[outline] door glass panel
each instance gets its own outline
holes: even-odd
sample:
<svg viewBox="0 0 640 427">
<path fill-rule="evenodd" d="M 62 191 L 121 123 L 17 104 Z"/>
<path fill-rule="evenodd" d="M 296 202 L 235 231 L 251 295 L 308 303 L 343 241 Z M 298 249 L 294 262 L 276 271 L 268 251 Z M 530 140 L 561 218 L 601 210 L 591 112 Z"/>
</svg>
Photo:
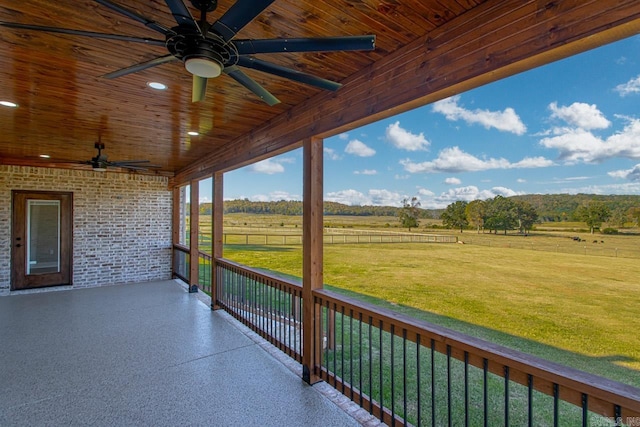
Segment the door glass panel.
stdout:
<svg viewBox="0 0 640 427">
<path fill-rule="evenodd" d="M 60 200 L 35 200 L 29 199 L 28 204 L 27 233 L 27 261 L 26 270 L 27 274 L 44 274 L 60 272 Z"/>
</svg>

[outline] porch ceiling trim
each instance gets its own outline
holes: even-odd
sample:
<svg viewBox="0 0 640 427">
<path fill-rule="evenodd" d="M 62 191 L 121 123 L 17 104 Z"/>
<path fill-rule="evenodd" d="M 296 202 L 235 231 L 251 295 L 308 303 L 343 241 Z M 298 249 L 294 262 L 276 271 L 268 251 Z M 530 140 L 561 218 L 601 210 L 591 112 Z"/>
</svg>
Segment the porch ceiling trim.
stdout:
<svg viewBox="0 0 640 427">
<path fill-rule="evenodd" d="M 302 139 L 314 136 L 326 137 L 391 116 L 529 69 L 636 34 L 640 32 L 640 2 L 633 0 L 606 2 L 599 0 L 588 1 L 490 0 L 436 29 L 432 32 L 355 74 L 346 81 L 343 88 L 335 93 L 322 92 L 248 133 L 230 142 L 178 173 L 170 183 L 175 186 L 217 172 L 229 170 L 300 147 Z"/>
</svg>

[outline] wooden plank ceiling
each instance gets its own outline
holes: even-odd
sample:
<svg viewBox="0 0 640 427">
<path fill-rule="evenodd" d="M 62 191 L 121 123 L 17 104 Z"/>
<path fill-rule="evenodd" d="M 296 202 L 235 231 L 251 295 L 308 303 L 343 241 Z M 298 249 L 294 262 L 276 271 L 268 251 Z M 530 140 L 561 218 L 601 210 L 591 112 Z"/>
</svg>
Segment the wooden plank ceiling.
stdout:
<svg viewBox="0 0 640 427">
<path fill-rule="evenodd" d="M 104 74 L 167 54 L 164 46 L 0 27 L 0 100 L 15 101 L 19 108 L 0 107 L 0 163 L 68 167 L 88 167 L 77 163 L 95 156 L 94 142 L 100 139 L 110 160 L 146 159 L 160 167 L 156 173 L 175 175 L 183 181 L 217 170 L 232 168 L 291 148 L 308 136 L 328 134 L 390 115 L 515 72 L 637 33 L 640 27 L 640 2 L 630 0 L 611 2 L 593 1 L 435 0 L 276 0 L 236 35 L 240 39 L 319 37 L 375 34 L 377 48 L 373 51 L 256 54 L 256 58 L 345 84 L 335 93 L 250 69 L 242 69 L 282 102 L 270 107 L 227 75 L 210 80 L 205 101 L 191 103 L 192 78 L 179 60 L 113 79 L 102 78 Z M 0 21 L 162 39 L 157 32 L 94 1 L 82 0 L 26 0 L 1 3 Z M 166 3 L 160 0 L 112 0 L 168 28 L 176 25 Z M 210 23 L 220 18 L 236 1 L 219 0 L 218 8 L 207 17 Z M 156 91 L 146 85 L 153 80 L 167 84 L 167 91 Z M 194 17 L 201 15 L 189 0 L 185 2 Z M 49 160 L 40 159 L 41 154 L 52 156 Z M 194 129 L 200 136 L 186 134 Z"/>
</svg>

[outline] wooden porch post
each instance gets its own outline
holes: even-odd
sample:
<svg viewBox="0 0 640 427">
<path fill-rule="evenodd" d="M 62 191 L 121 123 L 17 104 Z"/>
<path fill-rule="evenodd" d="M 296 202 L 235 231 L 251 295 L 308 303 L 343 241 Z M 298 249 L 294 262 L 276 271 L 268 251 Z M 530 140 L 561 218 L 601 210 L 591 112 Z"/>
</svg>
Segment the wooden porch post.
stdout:
<svg viewBox="0 0 640 427">
<path fill-rule="evenodd" d="M 217 289 L 218 287 L 216 269 L 216 259 L 223 257 L 223 172 L 214 173 L 213 181 L 212 234 L 212 246 L 211 291 L 211 309 L 215 310 L 220 308 L 217 302 Z"/>
<path fill-rule="evenodd" d="M 303 380 L 311 385 L 321 379 L 313 367 L 320 359 L 322 348 L 322 341 L 319 331 L 315 327 L 320 324 L 320 313 L 316 312 L 312 292 L 323 287 L 323 139 L 313 137 L 303 140 L 304 176 L 303 195 L 303 344 L 302 364 L 303 368 Z"/>
<path fill-rule="evenodd" d="M 199 231 L 199 182 L 196 180 L 192 180 L 190 184 L 190 261 L 189 284 L 189 292 L 194 293 L 198 291 L 199 273 L 199 249 L 198 245 Z"/>
</svg>

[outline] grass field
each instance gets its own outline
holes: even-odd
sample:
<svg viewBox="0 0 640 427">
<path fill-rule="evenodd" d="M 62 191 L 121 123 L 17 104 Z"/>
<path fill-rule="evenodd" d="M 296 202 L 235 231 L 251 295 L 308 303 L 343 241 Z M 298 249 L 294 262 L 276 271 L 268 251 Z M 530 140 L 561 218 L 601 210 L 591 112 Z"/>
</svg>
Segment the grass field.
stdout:
<svg viewBox="0 0 640 427">
<path fill-rule="evenodd" d="M 620 249 L 637 250 L 640 240 L 638 236 L 598 236 L 598 243 L 579 243 L 568 238 L 572 233 L 538 232 L 526 237 L 463 233 L 461 239 L 485 239 L 464 245 L 450 244 L 386 244 L 326 245 L 324 254 L 325 282 L 333 289 L 453 329 L 570 366 L 640 387 L 640 340 L 635 331 L 640 330 L 640 264 L 637 259 L 605 256 L 588 256 L 578 253 L 535 249 L 537 245 L 588 245 L 603 247 L 615 246 Z M 244 264 L 299 277 L 301 273 L 301 246 L 227 245 L 223 256 Z M 521 250 L 515 243 L 525 241 L 534 246 L 533 250 Z M 276 221 L 274 227 L 283 227 Z"/>
</svg>

